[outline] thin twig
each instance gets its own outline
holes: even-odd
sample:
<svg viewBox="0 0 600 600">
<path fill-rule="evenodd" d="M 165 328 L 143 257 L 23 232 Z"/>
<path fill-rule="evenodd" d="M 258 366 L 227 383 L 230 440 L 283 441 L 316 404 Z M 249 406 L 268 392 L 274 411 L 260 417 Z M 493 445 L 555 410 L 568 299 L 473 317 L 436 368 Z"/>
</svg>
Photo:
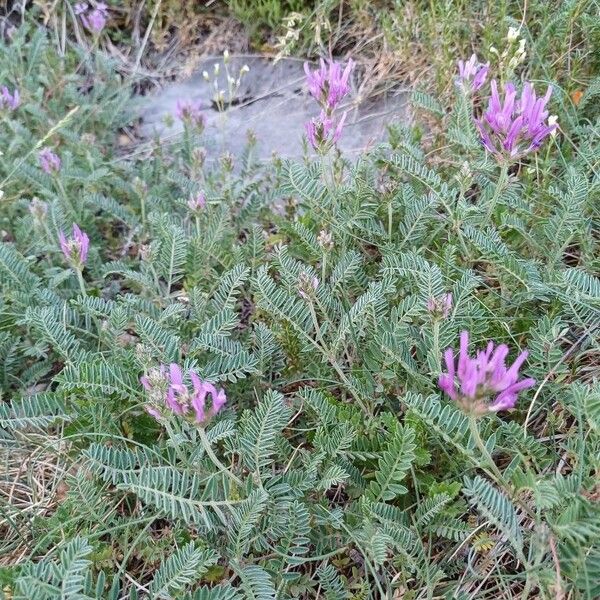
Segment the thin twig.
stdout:
<svg viewBox="0 0 600 600">
<path fill-rule="evenodd" d="M 133 73 L 136 73 L 138 68 L 147 43 L 155 20 L 158 14 L 160 7 L 162 3 L 162 0 L 158 0 L 156 4 L 149 23 L 147 28 L 140 48 L 137 54 Z"/>
</svg>

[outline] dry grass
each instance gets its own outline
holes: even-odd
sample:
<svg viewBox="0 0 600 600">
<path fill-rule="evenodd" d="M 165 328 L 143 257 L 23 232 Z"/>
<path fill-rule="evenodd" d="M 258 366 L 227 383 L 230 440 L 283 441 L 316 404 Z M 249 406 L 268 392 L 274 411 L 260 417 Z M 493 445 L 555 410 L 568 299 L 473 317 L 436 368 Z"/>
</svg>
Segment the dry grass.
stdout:
<svg viewBox="0 0 600 600">
<path fill-rule="evenodd" d="M 2 476 L 0 482 L 0 565 L 15 565 L 27 558 L 36 541 L 35 537 L 34 522 L 41 517 L 47 517 L 53 514 L 66 493 L 65 479 L 68 471 L 67 460 L 67 444 L 58 433 L 51 435 L 45 433 L 17 433 L 16 442 L 0 446 L 0 463 L 2 467 Z"/>
</svg>

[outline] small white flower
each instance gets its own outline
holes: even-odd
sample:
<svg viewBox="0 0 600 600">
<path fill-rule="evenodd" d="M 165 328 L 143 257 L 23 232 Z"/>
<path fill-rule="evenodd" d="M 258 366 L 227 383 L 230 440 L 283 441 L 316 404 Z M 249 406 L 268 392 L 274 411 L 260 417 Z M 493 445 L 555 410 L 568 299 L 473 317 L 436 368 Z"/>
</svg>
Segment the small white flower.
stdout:
<svg viewBox="0 0 600 600">
<path fill-rule="evenodd" d="M 249 72 L 250 70 L 249 66 L 246 64 L 244 64 L 241 69 L 240 72 L 240 73 L 244 73 L 244 74 Z"/>
<path fill-rule="evenodd" d="M 206 70 L 202 72 L 202 75 L 205 80 L 208 81 L 210 80 L 210 77 L 207 71 Z"/>
<path fill-rule="evenodd" d="M 516 40 L 519 34 L 519 29 L 514 27 L 509 27 L 509 28 L 506 39 L 510 42 Z"/>
<path fill-rule="evenodd" d="M 229 61 L 230 56 L 229 53 L 228 49 L 224 49 L 226 50 L 223 53 L 223 58 L 225 63 L 227 64 Z"/>
<path fill-rule="evenodd" d="M 218 75 L 220 70 L 220 66 L 219 63 L 216 63 L 213 68 L 215 76 L 216 75 Z"/>
<path fill-rule="evenodd" d="M 489 51 L 489 52 L 493 54 L 498 55 L 498 51 L 494 46 L 490 46 Z"/>
</svg>

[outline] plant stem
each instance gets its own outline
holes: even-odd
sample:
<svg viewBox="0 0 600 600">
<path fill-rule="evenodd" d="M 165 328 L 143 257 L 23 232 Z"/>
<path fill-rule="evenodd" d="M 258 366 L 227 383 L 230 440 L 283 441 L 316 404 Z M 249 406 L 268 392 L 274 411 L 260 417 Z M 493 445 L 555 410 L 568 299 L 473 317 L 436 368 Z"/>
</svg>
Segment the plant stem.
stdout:
<svg viewBox="0 0 600 600">
<path fill-rule="evenodd" d="M 77 277 L 78 282 L 81 293 L 85 296 L 87 295 L 86 291 L 85 282 L 82 275 L 82 268 L 80 267 L 76 267 L 75 270 Z"/>
<path fill-rule="evenodd" d="M 185 463 L 186 462 L 178 444 L 175 439 L 175 433 L 168 419 L 164 419 L 164 424 L 168 437 L 172 441 L 172 445 L 178 458 L 181 463 Z"/>
<path fill-rule="evenodd" d="M 507 485 L 504 477 L 496 465 L 492 457 L 488 451 L 481 437 L 475 416 L 471 414 L 468 417 L 470 430 L 472 437 L 482 456 L 496 478 L 498 483 L 502 485 L 502 487 L 506 489 Z"/>
<path fill-rule="evenodd" d="M 495 188 L 494 193 L 489 205 L 487 212 L 485 221 L 486 223 L 490 221 L 492 217 L 499 197 L 502 191 L 505 187 L 508 181 L 508 166 L 505 162 L 501 166 L 500 174 Z"/>
<path fill-rule="evenodd" d="M 142 228 L 144 231 L 146 224 L 146 213 L 145 196 L 145 192 L 142 191 L 140 195 L 140 206 L 141 210 Z"/>
<path fill-rule="evenodd" d="M 207 455 L 220 472 L 221 472 L 238 485 L 238 486 L 243 487 L 243 482 L 220 462 L 220 461 L 214 453 L 211 447 L 210 441 L 207 436 L 205 431 L 201 426 L 198 429 L 200 439 L 202 443 L 204 449 Z"/>
<path fill-rule="evenodd" d="M 312 300 L 308 300 L 308 305 L 315 329 L 316 334 L 319 344 L 315 344 L 325 356 L 330 364 L 336 372 L 352 396 L 367 414 L 371 414 L 371 412 L 354 389 L 352 384 L 336 360 L 334 355 L 329 349 L 322 335 L 317 316 L 313 305 Z"/>
<path fill-rule="evenodd" d="M 433 350 L 435 362 L 435 375 L 437 376 L 440 374 L 441 370 L 440 347 L 439 340 L 440 322 L 438 318 L 434 316 L 432 331 L 433 339 Z"/>
<path fill-rule="evenodd" d="M 54 179 L 58 188 L 67 208 L 71 213 L 74 220 L 76 221 L 78 218 L 77 212 L 73 204 L 69 199 L 65 189 L 59 177 L 57 175 Z"/>
<path fill-rule="evenodd" d="M 507 481 L 496 465 L 492 457 L 488 451 L 480 435 L 479 430 L 475 416 L 471 414 L 468 416 L 470 431 L 472 436 L 484 459 L 487 463 L 492 475 L 496 478 L 496 482 L 507 494 L 511 501 L 516 502 L 527 512 L 529 512 L 526 506 L 523 506 L 514 496 L 510 489 Z M 527 571 L 531 570 L 531 566 L 522 551 L 515 548 L 518 558 L 523 564 Z"/>
</svg>

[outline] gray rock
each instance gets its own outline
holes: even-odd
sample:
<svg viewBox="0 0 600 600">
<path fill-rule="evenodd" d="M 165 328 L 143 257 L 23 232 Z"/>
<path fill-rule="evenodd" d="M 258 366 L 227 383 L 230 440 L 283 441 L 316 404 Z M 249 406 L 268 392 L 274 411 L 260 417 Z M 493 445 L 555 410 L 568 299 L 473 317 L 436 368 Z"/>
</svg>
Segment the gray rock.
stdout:
<svg viewBox="0 0 600 600">
<path fill-rule="evenodd" d="M 213 99 L 215 91 L 212 83 L 214 63 L 220 63 L 219 89 L 227 89 L 226 78 L 221 58 L 208 59 L 196 73 L 186 81 L 169 84 L 156 93 L 140 98 L 139 113 L 142 118 L 142 135 L 149 137 L 157 135 L 164 141 L 177 141 L 183 130 L 182 122 L 175 118 L 169 126 L 164 118 L 175 113 L 178 101 L 198 101 L 206 118 L 206 147 L 213 158 L 227 151 L 239 156 L 246 144 L 248 130 L 254 132 L 258 141 L 255 154 L 258 159 L 267 160 L 275 153 L 282 157 L 292 158 L 301 156 L 305 122 L 319 113 L 319 107 L 306 90 L 302 60 L 284 59 L 276 62 L 265 57 L 232 57 L 228 66 L 232 77 L 237 78 L 241 67 L 246 63 L 251 69 L 243 78 L 232 104 L 223 112 L 218 111 Z M 395 121 L 407 122 L 407 93 L 396 92 L 385 97 L 371 98 L 359 104 L 354 93 L 340 110 L 349 110 L 346 124 L 339 146 L 345 154 L 355 154 L 384 138 L 387 125 Z M 202 75 L 203 70 L 210 74 L 211 82 L 206 82 Z"/>
</svg>

